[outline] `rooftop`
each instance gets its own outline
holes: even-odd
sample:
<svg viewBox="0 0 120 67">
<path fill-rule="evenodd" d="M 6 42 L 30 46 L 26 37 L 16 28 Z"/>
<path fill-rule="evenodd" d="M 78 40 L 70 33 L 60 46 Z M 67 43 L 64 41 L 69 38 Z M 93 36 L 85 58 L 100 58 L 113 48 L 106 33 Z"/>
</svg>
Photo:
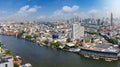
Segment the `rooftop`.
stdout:
<svg viewBox="0 0 120 67">
<path fill-rule="evenodd" d="M 81 47 L 85 49 L 97 51 L 106 52 L 118 53 L 120 50 L 116 47 L 114 47 L 114 45 L 110 43 L 104 43 L 100 44 L 93 44 L 86 47 Z"/>
<path fill-rule="evenodd" d="M 8 59 L 12 59 L 12 57 L 10 56 L 6 56 L 0 55 L 0 63 L 10 62 L 8 60 Z"/>
</svg>

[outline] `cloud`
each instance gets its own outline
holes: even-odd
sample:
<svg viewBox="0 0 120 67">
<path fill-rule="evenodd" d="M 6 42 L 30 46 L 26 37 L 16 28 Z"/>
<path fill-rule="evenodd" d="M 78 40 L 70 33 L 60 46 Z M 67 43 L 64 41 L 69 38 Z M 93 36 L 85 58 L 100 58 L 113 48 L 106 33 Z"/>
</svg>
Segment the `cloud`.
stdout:
<svg viewBox="0 0 120 67">
<path fill-rule="evenodd" d="M 29 8 L 29 5 L 24 5 L 26 6 L 21 7 L 19 11 L 18 12 L 18 13 L 22 13 L 26 12 Z"/>
<path fill-rule="evenodd" d="M 79 6 L 75 5 L 71 7 L 69 6 L 63 6 L 62 11 L 67 12 L 73 12 L 78 10 L 79 8 Z"/>
<path fill-rule="evenodd" d="M 57 11 L 54 11 L 53 15 L 59 16 L 57 15 L 63 15 L 65 13 L 60 10 L 55 10 Z"/>
<path fill-rule="evenodd" d="M 91 14 L 96 13 L 99 11 L 95 9 L 91 9 L 93 10 L 88 11 L 88 13 L 93 13 Z"/>
<path fill-rule="evenodd" d="M 24 5 L 26 6 L 21 7 L 17 12 L 10 16 L 8 17 L 11 19 L 21 20 L 25 20 L 30 19 L 32 14 L 38 11 L 39 8 L 41 8 L 41 6 L 35 6 L 31 7 L 28 5 Z M 32 15 L 32 17 L 33 17 L 33 16 Z"/>
<path fill-rule="evenodd" d="M 64 6 L 60 8 L 62 9 L 55 10 L 52 15 L 48 16 L 37 16 L 39 17 L 37 18 L 42 20 L 44 19 L 47 20 L 45 19 L 50 20 L 58 20 L 67 19 L 72 17 L 76 15 L 74 14 L 77 14 L 77 10 L 79 9 L 79 6 L 75 5 L 71 6 Z"/>
<path fill-rule="evenodd" d="M 63 6 L 62 9 L 61 9 L 54 11 L 53 15 L 57 16 L 60 15 L 69 15 L 75 13 L 79 8 L 79 6 L 75 5 L 71 6 L 73 7 L 67 6 Z"/>
<path fill-rule="evenodd" d="M 7 18 L 3 20 L 12 21 L 22 21 L 31 20 L 29 19 L 34 18 L 34 16 L 31 16 L 36 12 L 37 12 L 40 7 L 41 9 L 41 6 L 35 6 L 31 7 L 28 5 L 24 5 L 26 6 L 23 6 L 17 11 L 13 14 L 6 17 Z"/>
<path fill-rule="evenodd" d="M 41 16 L 38 16 L 37 19 L 46 19 L 48 17 L 44 15 Z"/>
<path fill-rule="evenodd" d="M 31 7 L 28 5 L 24 5 L 26 6 L 21 7 L 18 12 L 19 13 L 28 13 L 35 12 L 40 8 L 42 7 L 40 6 L 35 6 Z"/>
<path fill-rule="evenodd" d="M 33 7 L 28 9 L 28 12 L 35 12 L 40 8 L 42 7 L 40 6 L 35 6 Z"/>
</svg>

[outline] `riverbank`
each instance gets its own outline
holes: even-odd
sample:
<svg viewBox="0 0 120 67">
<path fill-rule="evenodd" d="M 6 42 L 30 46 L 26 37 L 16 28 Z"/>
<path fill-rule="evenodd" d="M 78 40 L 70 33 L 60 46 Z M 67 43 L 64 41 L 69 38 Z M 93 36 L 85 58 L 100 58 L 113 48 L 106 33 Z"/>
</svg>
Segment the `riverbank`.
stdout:
<svg viewBox="0 0 120 67">
<path fill-rule="evenodd" d="M 59 42 L 54 43 L 53 41 L 51 45 L 51 43 L 41 42 L 40 43 L 34 40 L 25 39 L 25 38 L 23 39 L 36 43 L 41 46 L 47 46 L 47 47 L 59 49 L 65 51 L 75 53 L 79 55 L 82 55 L 87 58 L 92 58 L 96 60 L 102 59 L 108 62 L 115 61 L 119 60 L 119 56 L 118 58 L 119 52 L 116 53 L 112 52 L 114 53 L 110 52 L 103 52 L 102 54 L 102 51 L 92 50 L 86 49 L 84 50 L 88 52 L 83 53 L 85 52 L 81 52 L 82 47 L 80 47 L 76 48 L 76 47 L 71 49 L 71 48 L 67 46 L 66 48 L 66 45 L 63 49 L 63 45 L 62 47 L 60 42 Z M 53 45 L 54 44 L 56 45 Z M 59 44 L 59 45 L 58 46 L 58 44 Z M 89 53 L 89 51 L 90 51 L 90 52 Z M 91 53 L 92 52 L 94 53 Z"/>
<path fill-rule="evenodd" d="M 41 46 L 49 47 L 53 49 L 53 48 L 65 51 L 75 53 L 79 55 L 83 55 L 84 57 L 91 58 L 92 56 L 92 58 L 97 60 L 100 59 L 101 59 L 101 56 L 93 56 L 93 54 L 89 55 L 91 54 L 81 54 L 79 50 L 77 51 L 73 51 L 69 49 L 71 48 L 67 47 L 64 49 L 65 48 L 60 48 L 60 47 L 48 44 L 46 44 L 43 42 L 38 42 L 34 40 L 31 40 L 23 38 L 19 38 L 19 39 L 23 39 L 37 44 Z M 104 61 L 109 61 L 110 62 L 111 61 L 118 60 L 118 58 L 114 58 L 106 57 L 104 58 L 103 56 L 102 59 L 106 60 Z M 56 43 L 59 44 L 61 43 Z M 15 35 L 14 37 L 16 37 Z M 5 34 L 5 36 L 6 36 L 6 35 Z M 7 34 L 7 36 L 8 36 L 8 35 Z M 18 38 L 18 37 L 17 36 L 17 38 Z M 79 47 L 79 49 L 80 49 L 80 48 Z"/>
<path fill-rule="evenodd" d="M 7 49 L 4 44 L 2 44 L 2 42 L 0 42 L 0 57 L 2 57 L 0 59 L 4 57 L 4 58 L 6 58 L 7 61 L 7 58 L 11 58 L 12 59 L 12 61 L 10 61 L 9 65 L 12 65 L 12 62 L 14 67 L 24 67 L 24 66 L 21 65 L 24 65 L 23 62 L 22 58 L 20 56 L 16 56 L 10 50 Z M 10 60 L 10 59 L 8 59 L 8 60 Z M 0 62 L 2 61 L 2 60 Z M 4 61 L 5 62 L 5 61 Z M 9 61 L 8 61 L 9 62 Z M 26 66 L 25 67 L 26 67 Z"/>
<path fill-rule="evenodd" d="M 45 46 L 45 47 L 55 48 L 55 49 L 63 50 L 63 51 L 72 52 L 72 53 L 77 53 L 78 55 L 80 47 L 77 48 L 76 47 L 73 47 L 73 48 L 76 48 L 76 50 L 73 50 L 72 49 L 70 50 L 70 46 L 64 46 L 64 48 L 63 48 L 62 43 L 58 41 L 57 42 L 54 42 L 52 41 L 52 42 L 49 42 L 47 43 L 45 42 L 47 40 L 43 41 L 43 42 L 37 41 L 35 39 L 27 39 L 27 38 L 18 37 L 16 35 L 5 35 L 5 36 L 13 36 L 20 39 L 26 40 L 38 44 L 39 46 Z M 77 50 L 78 49 L 78 50 Z"/>
</svg>

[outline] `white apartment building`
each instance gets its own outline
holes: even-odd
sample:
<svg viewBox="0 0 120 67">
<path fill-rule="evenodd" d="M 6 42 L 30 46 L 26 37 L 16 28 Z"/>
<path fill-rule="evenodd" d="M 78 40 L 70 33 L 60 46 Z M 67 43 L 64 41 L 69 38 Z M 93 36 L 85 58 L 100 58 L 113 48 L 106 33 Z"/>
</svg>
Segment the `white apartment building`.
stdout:
<svg viewBox="0 0 120 67">
<path fill-rule="evenodd" d="M 0 67 L 14 67 L 13 64 L 13 58 L 12 57 L 0 56 Z"/>
<path fill-rule="evenodd" d="M 72 38 L 75 39 L 81 39 L 79 38 L 84 37 L 84 27 L 80 25 L 82 24 L 80 23 L 74 23 L 72 26 Z"/>
</svg>

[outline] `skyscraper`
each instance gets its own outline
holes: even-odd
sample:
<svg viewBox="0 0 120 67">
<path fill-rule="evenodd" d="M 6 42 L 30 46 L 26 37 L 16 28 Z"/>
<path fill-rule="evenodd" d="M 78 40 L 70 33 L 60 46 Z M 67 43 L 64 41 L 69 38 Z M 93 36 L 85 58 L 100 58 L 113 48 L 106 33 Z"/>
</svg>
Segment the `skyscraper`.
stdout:
<svg viewBox="0 0 120 67">
<path fill-rule="evenodd" d="M 80 37 L 84 37 L 84 27 L 80 25 L 82 24 L 79 23 L 74 23 L 72 26 L 72 38 L 75 39 L 80 39 Z"/>
<path fill-rule="evenodd" d="M 111 22 L 110 20 L 111 24 L 112 29 L 113 29 L 113 25 L 114 27 L 113 22 L 113 14 L 111 12 Z"/>
</svg>

